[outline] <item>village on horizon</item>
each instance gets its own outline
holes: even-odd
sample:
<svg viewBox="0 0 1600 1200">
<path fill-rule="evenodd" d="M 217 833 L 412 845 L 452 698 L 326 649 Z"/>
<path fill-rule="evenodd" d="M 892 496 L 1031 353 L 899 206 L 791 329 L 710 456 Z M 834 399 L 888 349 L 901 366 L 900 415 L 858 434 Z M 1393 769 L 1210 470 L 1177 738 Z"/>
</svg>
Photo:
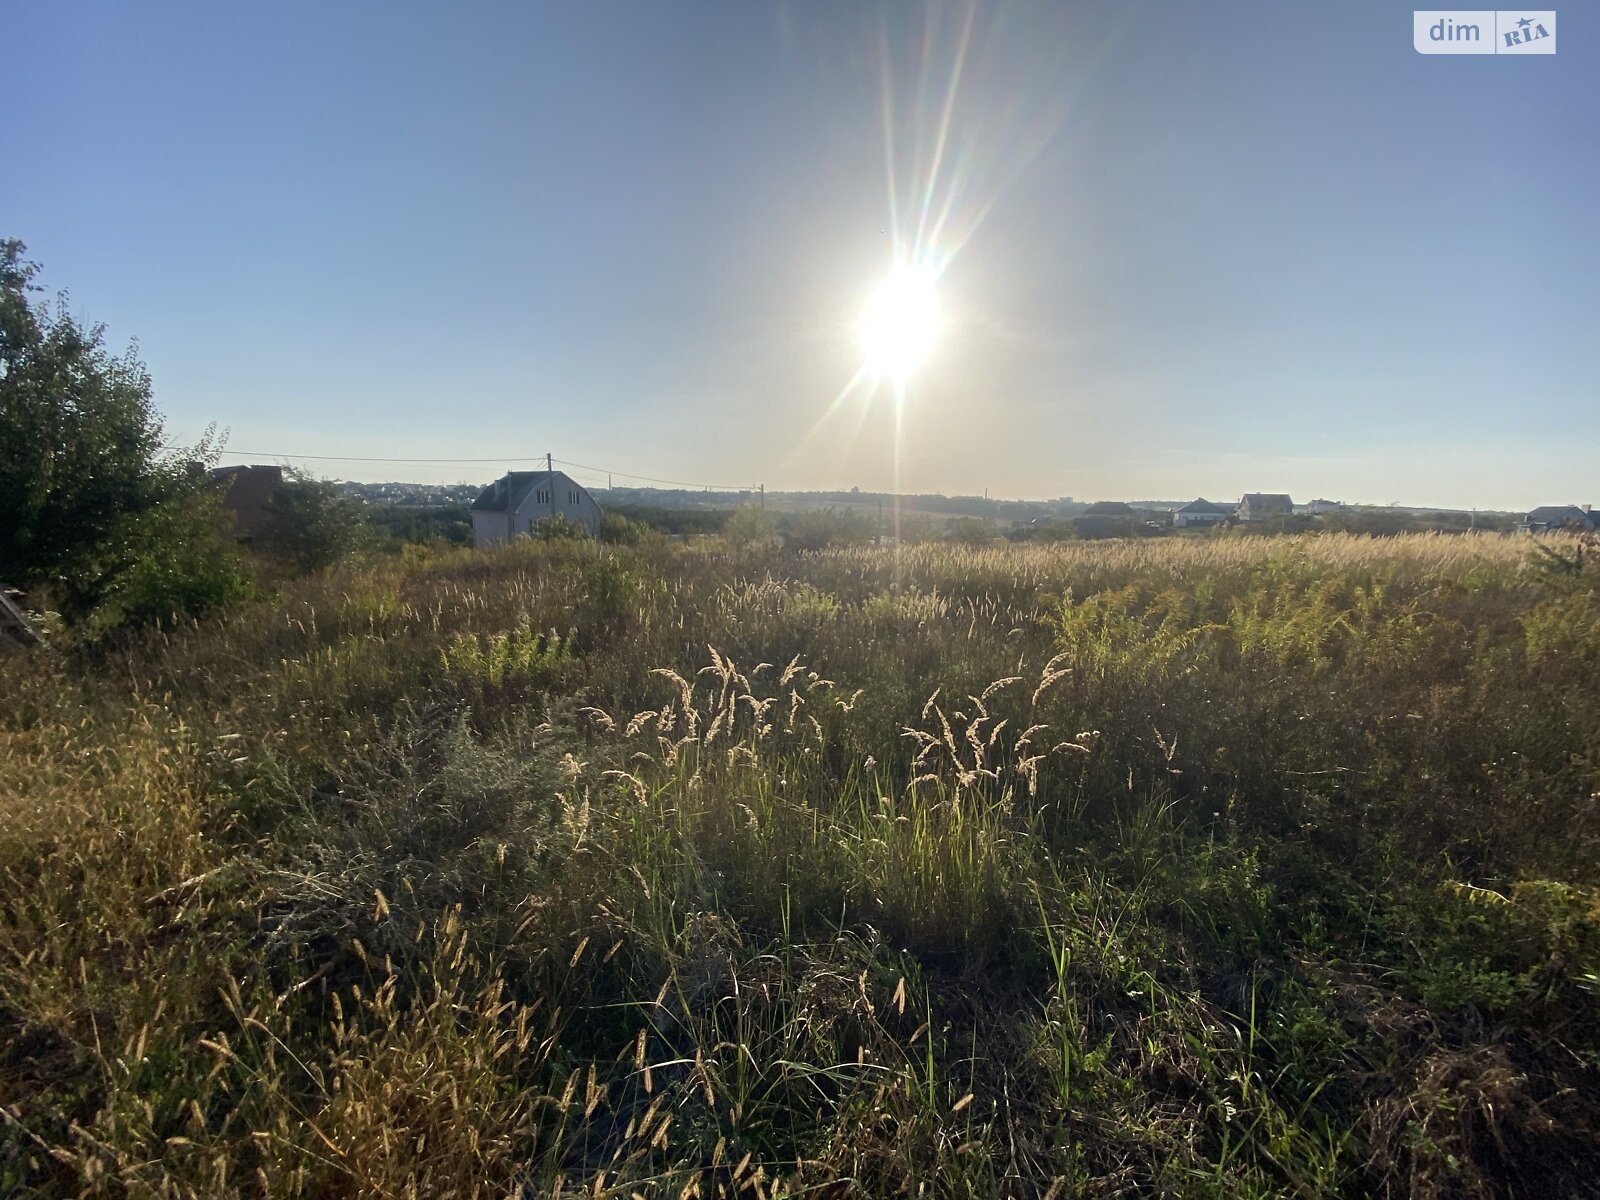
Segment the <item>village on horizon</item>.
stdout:
<svg viewBox="0 0 1600 1200">
<path fill-rule="evenodd" d="M 1600 530 L 1600 516 L 1589 503 L 1540 505 L 1527 510 L 1461 509 L 1441 506 L 1360 504 L 1322 498 L 1297 503 L 1288 493 L 1246 492 L 1235 502 L 1159 500 L 1080 500 L 1068 495 L 1038 501 L 929 493 L 887 493 L 859 489 L 771 491 L 761 488 L 622 486 L 588 486 L 552 465 L 543 470 L 512 470 L 487 485 L 338 481 L 339 490 L 368 504 L 418 508 L 464 506 L 471 512 L 474 544 L 483 545 L 537 532 L 542 521 L 559 516 L 592 536 L 599 534 L 601 514 L 609 504 L 632 508 L 725 510 L 748 505 L 791 511 L 833 507 L 879 509 L 888 504 L 927 515 L 988 520 L 1015 526 L 1072 520 L 1081 536 L 1136 534 L 1160 528 L 1203 529 L 1227 525 L 1282 526 L 1293 520 L 1376 514 L 1434 518 L 1452 530 L 1464 518 L 1467 529 L 1514 529 L 1529 534 L 1561 529 Z M 213 468 L 214 479 L 228 482 L 227 506 L 234 510 L 241 532 L 259 523 L 273 489 L 285 479 L 284 467 L 272 463 Z"/>
</svg>

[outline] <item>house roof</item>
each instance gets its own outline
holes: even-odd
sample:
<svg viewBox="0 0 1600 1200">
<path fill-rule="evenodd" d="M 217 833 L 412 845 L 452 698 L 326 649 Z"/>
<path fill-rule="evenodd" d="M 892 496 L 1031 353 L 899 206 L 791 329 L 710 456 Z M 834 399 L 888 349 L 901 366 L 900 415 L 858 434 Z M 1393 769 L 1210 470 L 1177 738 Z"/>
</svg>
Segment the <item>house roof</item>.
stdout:
<svg viewBox="0 0 1600 1200">
<path fill-rule="evenodd" d="M 1132 515 L 1134 511 L 1132 507 L 1125 502 L 1107 501 L 1092 503 L 1085 511 L 1084 516 L 1123 516 Z"/>
<path fill-rule="evenodd" d="M 255 473 L 260 473 L 276 479 L 281 479 L 284 470 L 280 465 L 272 464 L 239 464 L 228 466 L 212 468 L 210 474 L 211 480 L 219 480 L 228 479 L 238 475 L 247 475 Z"/>
<path fill-rule="evenodd" d="M 512 471 L 487 486 L 472 503 L 471 509 L 475 511 L 514 512 L 519 507 L 529 491 L 549 478 L 552 473 L 545 471 Z"/>
<path fill-rule="evenodd" d="M 1198 498 L 1176 509 L 1177 513 L 1216 515 L 1227 515 L 1230 510 L 1207 500 L 1203 498 Z"/>
<path fill-rule="evenodd" d="M 1574 521 L 1589 524 L 1592 520 L 1591 515 L 1575 505 L 1548 505 L 1538 507 L 1528 512 L 1526 522 L 1530 524 L 1559 524 L 1570 521 Z"/>
<path fill-rule="evenodd" d="M 1288 494 L 1274 493 L 1248 493 L 1243 495 L 1240 502 L 1241 506 L 1250 507 L 1292 507 L 1293 502 Z"/>
</svg>

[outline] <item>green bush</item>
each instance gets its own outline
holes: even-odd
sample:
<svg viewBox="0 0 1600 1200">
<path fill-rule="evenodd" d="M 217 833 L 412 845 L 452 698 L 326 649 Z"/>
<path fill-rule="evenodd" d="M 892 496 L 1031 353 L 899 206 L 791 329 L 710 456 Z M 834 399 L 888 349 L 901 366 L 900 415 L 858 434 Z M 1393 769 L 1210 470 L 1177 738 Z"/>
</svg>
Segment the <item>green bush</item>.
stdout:
<svg viewBox="0 0 1600 1200">
<path fill-rule="evenodd" d="M 575 541 L 586 539 L 588 534 L 582 525 L 568 519 L 565 514 L 559 512 L 538 522 L 535 535 L 538 540 L 548 542 Z"/>
<path fill-rule="evenodd" d="M 90 619 L 89 626 L 99 634 L 124 625 L 169 626 L 181 618 L 201 615 L 248 597 L 255 590 L 245 565 L 233 545 L 221 533 L 214 499 L 190 493 L 149 509 L 121 523 L 126 562 Z"/>
<path fill-rule="evenodd" d="M 270 521 L 258 541 L 260 548 L 301 572 L 312 572 L 330 567 L 369 542 L 365 504 L 342 494 L 334 484 L 292 473 L 273 493 L 268 503 Z"/>
<path fill-rule="evenodd" d="M 607 512 L 602 515 L 599 531 L 599 538 L 603 543 L 632 546 L 642 545 L 650 536 L 653 531 L 645 524 L 618 513 Z"/>
<path fill-rule="evenodd" d="M 776 524 L 764 511 L 752 506 L 743 506 L 728 516 L 721 529 L 722 538 L 733 548 L 739 550 L 756 550 L 770 548 L 777 544 Z"/>
<path fill-rule="evenodd" d="M 470 512 L 466 505 L 422 506 L 380 503 L 365 506 L 365 519 L 374 536 L 389 542 L 403 545 L 439 543 L 463 546 L 472 544 L 473 534 Z"/>
<path fill-rule="evenodd" d="M 784 515 L 778 526 L 785 544 L 794 549 L 806 551 L 863 544 L 871 538 L 873 531 L 869 520 L 853 509 L 835 509 L 830 507 Z"/>
<path fill-rule="evenodd" d="M 947 527 L 946 536 L 950 541 L 966 545 L 981 546 L 993 541 L 995 537 L 995 530 L 993 524 L 981 518 L 962 517 L 951 521 Z"/>
</svg>

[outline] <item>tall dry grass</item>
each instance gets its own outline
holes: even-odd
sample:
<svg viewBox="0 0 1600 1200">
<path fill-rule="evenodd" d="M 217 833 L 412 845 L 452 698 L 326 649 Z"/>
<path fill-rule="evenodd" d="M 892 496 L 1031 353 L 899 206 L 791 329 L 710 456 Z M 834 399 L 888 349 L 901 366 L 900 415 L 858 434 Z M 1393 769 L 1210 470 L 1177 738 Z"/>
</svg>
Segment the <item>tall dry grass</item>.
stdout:
<svg viewBox="0 0 1600 1200">
<path fill-rule="evenodd" d="M 1416 535 L 831 551 L 534 545 L 355 566 L 296 583 L 276 599 L 89 654 L 0 659 L 0 1193 L 43 1196 L 1430 1195 L 1594 1194 L 1600 977 L 1594 796 L 1600 789 L 1600 612 L 1591 565 L 1555 566 L 1526 539 Z"/>
</svg>

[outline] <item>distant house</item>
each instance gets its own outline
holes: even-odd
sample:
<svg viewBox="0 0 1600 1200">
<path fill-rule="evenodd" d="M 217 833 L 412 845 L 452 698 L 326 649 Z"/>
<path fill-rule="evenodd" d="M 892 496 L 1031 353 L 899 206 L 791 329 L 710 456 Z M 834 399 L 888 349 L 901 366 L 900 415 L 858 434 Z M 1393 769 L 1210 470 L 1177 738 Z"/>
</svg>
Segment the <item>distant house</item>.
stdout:
<svg viewBox="0 0 1600 1200">
<path fill-rule="evenodd" d="M 1242 496 L 1237 509 L 1237 516 L 1242 521 L 1247 522 L 1292 515 L 1294 507 L 1291 497 L 1286 494 L 1262 493 L 1248 493 Z"/>
<path fill-rule="evenodd" d="M 1135 509 L 1127 503 L 1114 501 L 1104 501 L 1091 504 L 1072 522 L 1078 537 L 1099 538 L 1135 536 L 1140 517 Z"/>
<path fill-rule="evenodd" d="M 1221 523 L 1233 514 L 1233 510 L 1228 509 L 1200 497 L 1176 509 L 1173 515 L 1173 525 L 1178 528 L 1216 525 Z"/>
<path fill-rule="evenodd" d="M 1519 528 L 1522 532 L 1537 533 L 1560 529 L 1583 531 L 1600 529 L 1600 515 L 1593 512 L 1589 504 L 1582 505 L 1557 505 L 1541 506 L 1527 513 Z"/>
<path fill-rule="evenodd" d="M 591 536 L 598 536 L 602 509 L 586 490 L 563 472 L 513 471 L 486 487 L 471 505 L 474 545 L 479 548 L 510 540 L 520 534 L 535 534 L 540 523 L 558 515 L 581 528 Z"/>
<path fill-rule="evenodd" d="M 276 465 L 240 465 L 213 469 L 210 473 L 211 484 L 222 491 L 222 507 L 232 515 L 234 537 L 241 542 L 251 542 L 270 530 L 275 520 L 271 505 L 272 497 L 284 481 L 283 468 Z"/>
<path fill-rule="evenodd" d="M 1298 507 L 1301 513 L 1309 515 L 1319 515 L 1342 512 L 1345 506 L 1340 502 L 1319 498 L 1313 500 L 1306 504 Z"/>
</svg>

